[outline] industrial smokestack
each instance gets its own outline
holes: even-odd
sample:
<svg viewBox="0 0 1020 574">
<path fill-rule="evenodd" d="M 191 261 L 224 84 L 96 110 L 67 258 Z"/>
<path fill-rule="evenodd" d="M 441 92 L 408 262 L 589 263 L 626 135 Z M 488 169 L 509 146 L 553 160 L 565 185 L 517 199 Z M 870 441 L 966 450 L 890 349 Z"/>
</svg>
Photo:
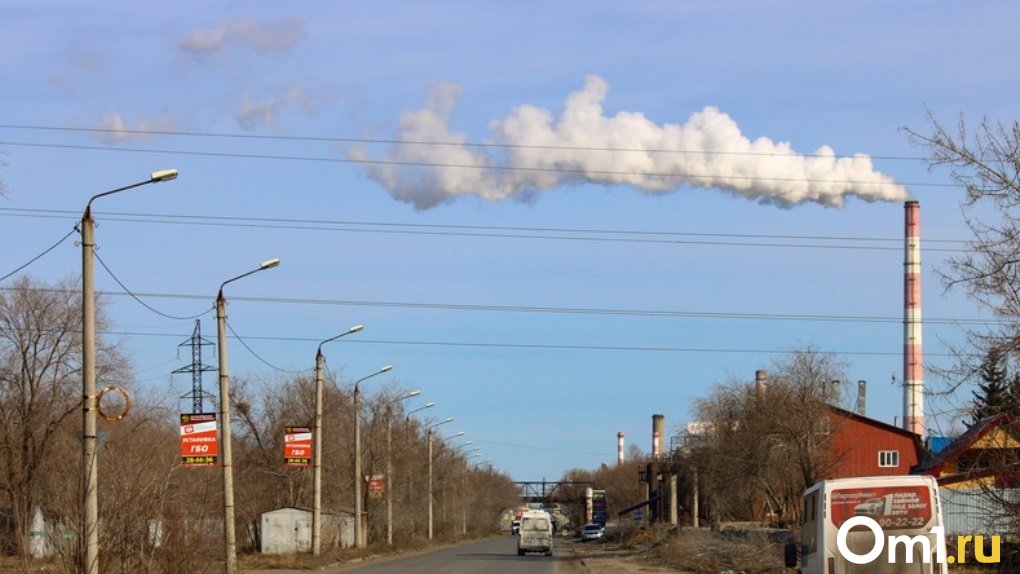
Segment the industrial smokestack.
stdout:
<svg viewBox="0 0 1020 574">
<path fill-rule="evenodd" d="M 759 401 L 764 400 L 767 387 L 767 375 L 765 370 L 757 370 L 755 373 L 755 386 L 756 396 Z"/>
<path fill-rule="evenodd" d="M 855 413 L 861 416 L 866 416 L 866 380 L 859 380 L 858 383 L 857 395 Z"/>
<path fill-rule="evenodd" d="M 625 438 L 624 432 L 618 432 L 617 437 L 617 464 L 623 464 L 625 461 L 624 436 Z"/>
<path fill-rule="evenodd" d="M 840 381 L 836 380 L 832 380 L 827 390 L 827 397 L 829 404 L 835 406 L 839 406 L 840 400 Z"/>
<path fill-rule="evenodd" d="M 925 432 L 923 401 L 923 361 L 922 338 L 921 284 L 920 235 L 919 202 L 909 200 L 905 205 L 905 252 L 904 275 L 904 364 L 903 372 L 904 386 L 903 415 L 903 428 L 924 437 Z"/>
<path fill-rule="evenodd" d="M 653 458 L 659 458 L 662 454 L 662 440 L 665 435 L 665 428 L 664 415 L 660 414 L 654 414 L 652 417 L 653 423 L 652 452 Z"/>
</svg>

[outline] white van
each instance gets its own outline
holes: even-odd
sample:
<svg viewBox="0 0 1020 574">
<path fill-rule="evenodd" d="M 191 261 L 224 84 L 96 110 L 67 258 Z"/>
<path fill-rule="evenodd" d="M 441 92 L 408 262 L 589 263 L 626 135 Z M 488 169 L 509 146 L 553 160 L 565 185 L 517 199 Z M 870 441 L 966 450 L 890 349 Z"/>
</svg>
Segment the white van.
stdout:
<svg viewBox="0 0 1020 574">
<path fill-rule="evenodd" d="M 522 556 L 528 552 L 541 552 L 548 556 L 552 556 L 553 540 L 553 529 L 551 515 L 543 510 L 530 510 L 522 513 L 517 545 L 517 555 Z"/>
</svg>

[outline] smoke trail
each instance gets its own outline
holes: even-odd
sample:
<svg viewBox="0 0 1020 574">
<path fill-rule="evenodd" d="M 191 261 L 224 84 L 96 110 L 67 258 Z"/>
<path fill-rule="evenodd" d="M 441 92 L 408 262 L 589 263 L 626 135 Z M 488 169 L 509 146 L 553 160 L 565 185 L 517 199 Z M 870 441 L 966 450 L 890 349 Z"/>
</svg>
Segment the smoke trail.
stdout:
<svg viewBox="0 0 1020 574">
<path fill-rule="evenodd" d="M 395 138 L 398 142 L 376 157 L 359 148 L 350 150 L 349 156 L 362 162 L 369 176 L 383 185 L 396 198 L 423 210 L 468 194 L 490 200 L 534 198 L 541 191 L 576 183 L 625 184 L 644 194 L 664 194 L 691 187 L 722 190 L 763 203 L 788 207 L 808 201 L 840 208 L 848 195 L 868 201 L 903 201 L 909 198 L 906 189 L 888 176 L 875 171 L 867 154 L 838 158 L 827 145 L 810 154 L 798 154 L 789 144 L 762 137 L 752 141 L 742 134 L 733 119 L 711 106 L 692 115 L 685 124 L 655 124 L 639 112 L 621 112 L 607 118 L 602 107 L 609 86 L 598 76 L 588 76 L 582 89 L 569 95 L 560 118 L 537 106 L 521 105 L 506 117 L 489 123 L 491 138 L 486 146 L 471 145 L 466 135 L 452 132 L 448 125 L 461 89 L 453 84 L 435 84 L 423 108 L 402 115 Z"/>
</svg>

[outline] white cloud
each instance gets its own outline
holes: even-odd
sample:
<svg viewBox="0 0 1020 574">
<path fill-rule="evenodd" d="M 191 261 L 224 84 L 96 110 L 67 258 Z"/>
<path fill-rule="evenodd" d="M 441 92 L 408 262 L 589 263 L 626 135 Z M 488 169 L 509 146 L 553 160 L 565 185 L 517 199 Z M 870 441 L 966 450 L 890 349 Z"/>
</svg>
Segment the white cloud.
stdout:
<svg viewBox="0 0 1020 574">
<path fill-rule="evenodd" d="M 118 113 L 111 113 L 101 119 L 96 126 L 92 136 L 99 141 L 113 145 L 129 139 L 144 139 L 156 135 L 156 132 L 172 132 L 179 131 L 180 125 L 179 121 L 167 112 L 157 117 L 138 119 L 134 126 L 130 126 L 123 116 Z"/>
<path fill-rule="evenodd" d="M 194 31 L 177 44 L 183 51 L 199 56 L 210 55 L 221 51 L 232 45 L 248 46 L 268 51 L 283 52 L 291 48 L 304 34 L 304 26 L 296 19 L 285 19 L 275 22 L 262 22 L 250 17 L 242 19 L 223 21 L 211 28 Z"/>
<path fill-rule="evenodd" d="M 252 100 L 248 94 L 242 95 L 241 100 L 235 110 L 235 117 L 242 128 L 249 131 L 255 129 L 260 125 L 270 127 L 276 125 L 281 110 L 294 106 L 300 106 L 310 114 L 314 108 L 310 100 L 306 97 L 300 87 L 294 86 L 281 95 L 258 101 Z"/>
</svg>

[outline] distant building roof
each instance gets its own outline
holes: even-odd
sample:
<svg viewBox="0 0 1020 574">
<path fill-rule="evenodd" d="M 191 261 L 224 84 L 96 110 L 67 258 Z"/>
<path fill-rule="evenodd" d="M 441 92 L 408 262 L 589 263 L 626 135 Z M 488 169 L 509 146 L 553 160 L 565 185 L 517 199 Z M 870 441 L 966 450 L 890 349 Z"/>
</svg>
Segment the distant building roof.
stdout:
<svg viewBox="0 0 1020 574">
<path fill-rule="evenodd" d="M 939 436 L 932 436 L 928 438 L 928 445 L 929 451 L 933 454 L 939 453 L 948 447 L 952 442 L 959 437 Z"/>
</svg>

